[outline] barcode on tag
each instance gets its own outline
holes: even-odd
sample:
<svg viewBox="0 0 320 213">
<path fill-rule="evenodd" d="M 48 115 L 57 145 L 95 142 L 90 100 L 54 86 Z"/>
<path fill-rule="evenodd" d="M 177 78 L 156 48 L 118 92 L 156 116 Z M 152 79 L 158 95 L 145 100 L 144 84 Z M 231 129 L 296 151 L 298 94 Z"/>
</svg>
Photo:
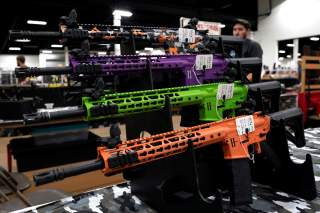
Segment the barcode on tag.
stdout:
<svg viewBox="0 0 320 213">
<path fill-rule="evenodd" d="M 217 99 L 220 100 L 224 98 L 227 99 L 233 98 L 234 86 L 234 84 L 232 83 L 228 84 L 219 84 L 218 86 Z"/>
<path fill-rule="evenodd" d="M 208 69 L 212 69 L 213 65 L 213 55 L 211 54 L 209 55 L 197 55 L 196 58 L 196 70 L 203 70 L 203 68 Z"/>
<path fill-rule="evenodd" d="M 194 43 L 195 41 L 195 30 L 191 29 L 179 28 L 179 42 L 185 43 L 183 42 L 190 43 Z"/>
<path fill-rule="evenodd" d="M 248 133 L 254 131 L 255 129 L 254 124 L 254 120 L 252 115 L 248 116 L 242 117 L 236 119 L 236 123 L 237 131 L 239 136 L 245 134 L 247 129 Z"/>
</svg>

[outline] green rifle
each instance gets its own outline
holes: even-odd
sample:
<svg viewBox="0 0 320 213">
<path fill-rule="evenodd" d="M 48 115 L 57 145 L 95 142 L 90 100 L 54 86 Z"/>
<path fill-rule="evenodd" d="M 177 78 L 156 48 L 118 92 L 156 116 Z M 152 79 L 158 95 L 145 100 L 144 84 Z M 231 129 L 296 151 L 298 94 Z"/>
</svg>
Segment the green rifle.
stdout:
<svg viewBox="0 0 320 213">
<path fill-rule="evenodd" d="M 241 108 L 243 103 L 247 102 L 248 91 L 255 90 L 261 87 L 261 90 L 270 89 L 280 89 L 279 82 L 257 83 L 258 84 L 245 85 L 238 81 L 233 83 L 214 83 L 201 85 L 159 89 L 131 92 L 108 94 L 101 96 L 97 99 L 90 97 L 82 97 L 82 106 L 76 109 L 29 114 L 24 116 L 26 122 L 35 122 L 82 115 L 86 121 L 92 121 L 96 120 L 121 117 L 133 114 L 142 113 L 162 109 L 165 105 L 165 99 L 168 98 L 170 105 L 174 108 L 178 108 L 186 106 L 199 105 L 199 117 L 200 121 L 218 121 L 227 116 L 235 116 L 236 110 Z"/>
</svg>

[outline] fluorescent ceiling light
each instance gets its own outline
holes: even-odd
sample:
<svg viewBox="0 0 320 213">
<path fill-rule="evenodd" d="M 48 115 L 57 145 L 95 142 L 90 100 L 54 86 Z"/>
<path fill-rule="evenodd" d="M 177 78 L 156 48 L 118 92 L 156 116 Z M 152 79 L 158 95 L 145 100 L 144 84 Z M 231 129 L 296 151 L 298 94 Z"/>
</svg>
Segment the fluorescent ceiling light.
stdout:
<svg viewBox="0 0 320 213">
<path fill-rule="evenodd" d="M 64 46 L 60 44 L 52 44 L 51 47 L 54 48 L 62 48 Z"/>
<path fill-rule="evenodd" d="M 9 50 L 14 51 L 20 51 L 22 49 L 19 47 L 9 47 Z"/>
<path fill-rule="evenodd" d="M 104 52 L 98 52 L 98 55 L 106 55 L 108 53 Z"/>
<path fill-rule="evenodd" d="M 45 21 L 31 20 L 27 20 L 27 24 L 36 25 L 47 25 L 47 22 Z"/>
<path fill-rule="evenodd" d="M 297 56 L 301 56 L 301 53 L 297 53 Z"/>
<path fill-rule="evenodd" d="M 153 48 L 151 47 L 145 47 L 144 50 L 149 51 L 153 51 Z"/>
<path fill-rule="evenodd" d="M 225 28 L 227 26 L 224 24 L 218 24 L 218 27 L 221 28 Z"/>
<path fill-rule="evenodd" d="M 53 53 L 52 52 L 51 50 L 42 50 L 42 53 L 49 54 Z"/>
<path fill-rule="evenodd" d="M 294 44 L 288 44 L 285 46 L 290 47 L 294 47 Z"/>
<path fill-rule="evenodd" d="M 279 50 L 279 53 L 285 53 L 285 50 Z"/>
<path fill-rule="evenodd" d="M 123 10 L 114 10 L 112 14 L 115 16 L 130 17 L 132 16 L 132 12 Z"/>
<path fill-rule="evenodd" d="M 17 39 L 14 41 L 18 42 L 27 43 L 25 42 L 30 42 L 32 40 L 28 39 Z"/>
<path fill-rule="evenodd" d="M 291 58 L 291 55 L 288 55 L 285 57 L 290 58 Z"/>
<path fill-rule="evenodd" d="M 310 37 L 310 40 L 315 41 L 319 41 L 320 39 L 319 37 Z"/>
</svg>

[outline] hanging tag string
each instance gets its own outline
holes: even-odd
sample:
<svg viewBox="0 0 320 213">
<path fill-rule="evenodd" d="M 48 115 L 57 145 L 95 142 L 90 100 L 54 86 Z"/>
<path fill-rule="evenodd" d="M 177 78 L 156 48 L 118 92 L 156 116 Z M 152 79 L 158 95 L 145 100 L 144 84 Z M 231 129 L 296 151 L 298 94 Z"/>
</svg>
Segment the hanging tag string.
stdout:
<svg viewBox="0 0 320 213">
<path fill-rule="evenodd" d="M 254 164 L 254 149 L 253 152 L 249 154 L 248 150 L 244 146 L 242 142 L 240 142 L 241 145 L 244 151 L 249 159 L 249 160 L 253 161 Z M 250 129 L 246 128 L 246 134 L 245 134 L 247 138 L 248 140 L 249 138 L 249 133 L 248 135 L 249 131 L 249 130 Z"/>
</svg>

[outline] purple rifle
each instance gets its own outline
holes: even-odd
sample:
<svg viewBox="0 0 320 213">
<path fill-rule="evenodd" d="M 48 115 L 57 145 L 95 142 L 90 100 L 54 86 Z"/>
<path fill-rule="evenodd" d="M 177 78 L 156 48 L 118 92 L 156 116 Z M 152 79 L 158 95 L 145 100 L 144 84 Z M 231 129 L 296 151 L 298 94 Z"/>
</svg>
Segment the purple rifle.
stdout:
<svg viewBox="0 0 320 213">
<path fill-rule="evenodd" d="M 117 56 L 95 57 L 90 57 L 83 60 L 78 60 L 74 58 L 70 59 L 72 67 L 77 67 L 77 69 L 73 69 L 74 74 L 80 71 L 80 73 L 88 73 L 88 67 L 98 65 L 95 70 L 100 68 L 99 72 L 104 76 L 114 76 L 122 73 L 135 72 L 142 72 L 146 71 L 150 73 L 155 72 L 169 72 L 174 70 L 183 72 L 184 75 L 183 84 L 187 86 L 190 85 L 200 84 L 206 81 L 216 80 L 222 78 L 228 69 L 228 61 L 220 55 L 212 55 L 212 60 L 211 64 L 212 68 L 207 69 L 205 65 L 198 70 L 196 67 L 196 59 L 197 55 L 159 55 L 155 56 Z"/>
<path fill-rule="evenodd" d="M 234 64 L 238 61 L 249 64 L 261 63 L 261 60 L 256 58 L 242 59 L 228 59 L 219 54 L 208 55 L 152 55 L 106 56 L 98 56 L 82 57 L 82 58 L 70 56 L 70 67 L 58 67 L 38 68 L 34 67 L 28 68 L 16 68 L 16 77 L 51 75 L 70 74 L 73 76 L 97 76 L 110 77 L 122 74 L 137 72 L 148 72 L 152 76 L 152 72 L 160 72 L 181 71 L 184 75 L 183 84 L 187 86 L 190 85 L 200 84 L 217 80 L 222 79 L 228 75 L 230 68 L 229 64 Z M 200 63 L 201 60 L 205 62 Z"/>
</svg>

